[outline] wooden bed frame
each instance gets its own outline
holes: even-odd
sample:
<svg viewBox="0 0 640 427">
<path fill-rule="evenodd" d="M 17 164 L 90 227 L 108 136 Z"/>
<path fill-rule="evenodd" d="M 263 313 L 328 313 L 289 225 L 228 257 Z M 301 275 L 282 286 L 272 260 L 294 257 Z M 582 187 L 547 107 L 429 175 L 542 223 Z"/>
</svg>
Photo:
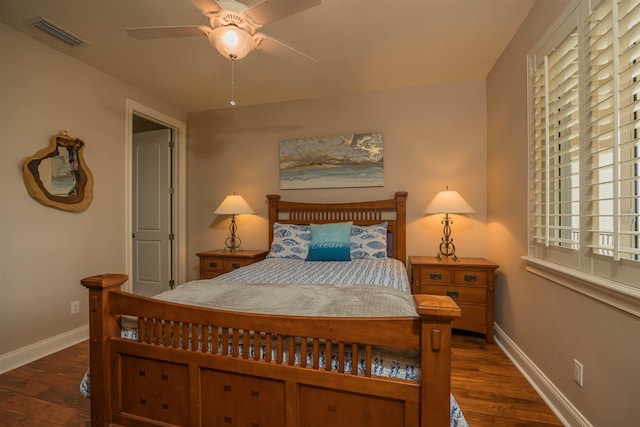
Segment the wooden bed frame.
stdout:
<svg viewBox="0 0 640 427">
<path fill-rule="evenodd" d="M 277 316 L 228 312 L 163 302 L 122 292 L 119 287 L 128 279 L 124 274 L 104 274 L 83 279 L 82 284 L 89 289 L 90 317 L 91 426 L 247 426 L 256 427 L 333 426 L 375 427 L 404 426 L 449 426 L 451 321 L 461 314 L 457 305 L 448 297 L 415 295 L 418 318 L 344 318 Z M 386 220 L 393 235 L 393 256 L 406 262 L 406 192 L 398 192 L 393 199 L 370 202 L 331 204 L 284 202 L 276 195 L 268 195 L 270 230 L 273 222 L 296 223 L 351 221 L 357 224 L 372 224 Z M 420 350 L 422 382 L 376 377 L 368 367 L 366 373 L 351 372 L 344 366 L 345 352 L 352 352 L 370 363 L 373 345 Z M 293 352 L 294 338 L 313 353 L 313 363 L 286 361 L 282 354 Z M 120 319 L 122 315 L 137 316 L 138 340 L 121 338 Z M 328 349 L 332 342 L 338 349 L 338 370 L 324 369 L 319 362 L 320 350 Z M 267 356 L 242 354 L 241 349 L 260 344 L 262 334 Z M 390 219 L 383 218 L 389 211 L 396 216 Z M 218 349 L 217 340 L 227 343 Z M 253 337 L 241 331 L 253 331 Z M 200 342 L 216 344 L 199 346 Z M 271 359 L 272 348 L 277 356 Z"/>
</svg>

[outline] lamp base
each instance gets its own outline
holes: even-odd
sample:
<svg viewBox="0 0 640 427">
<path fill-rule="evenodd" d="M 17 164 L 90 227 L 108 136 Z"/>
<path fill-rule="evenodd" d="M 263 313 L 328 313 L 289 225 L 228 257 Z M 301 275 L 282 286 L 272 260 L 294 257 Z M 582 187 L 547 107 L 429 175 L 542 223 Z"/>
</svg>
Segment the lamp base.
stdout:
<svg viewBox="0 0 640 427">
<path fill-rule="evenodd" d="M 242 251 L 241 243 L 241 239 L 236 233 L 237 229 L 237 225 L 236 221 L 235 214 L 233 214 L 231 220 L 229 228 L 230 235 L 225 241 L 225 251 L 235 252 Z"/>
<path fill-rule="evenodd" d="M 243 250 L 241 246 L 241 239 L 237 236 L 229 236 L 225 241 L 225 246 L 224 250 L 227 251 L 232 252 L 236 252 L 243 251 Z"/>
<path fill-rule="evenodd" d="M 449 218 L 449 214 L 445 214 L 445 216 L 442 222 L 444 225 L 443 231 L 444 235 L 440 244 L 438 253 L 435 258 L 441 261 L 443 257 L 446 258 L 452 257 L 450 258 L 457 262 L 458 258 L 455 253 L 455 246 L 451 237 L 451 229 L 450 225 L 454 222 Z"/>
</svg>

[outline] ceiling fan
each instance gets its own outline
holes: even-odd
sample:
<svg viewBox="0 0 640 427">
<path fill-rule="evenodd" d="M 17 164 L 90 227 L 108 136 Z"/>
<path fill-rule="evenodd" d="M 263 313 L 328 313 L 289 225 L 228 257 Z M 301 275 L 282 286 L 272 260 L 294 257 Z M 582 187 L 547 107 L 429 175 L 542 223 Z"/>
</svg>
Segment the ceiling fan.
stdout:
<svg viewBox="0 0 640 427">
<path fill-rule="evenodd" d="M 138 39 L 149 39 L 196 36 L 207 36 L 211 44 L 225 57 L 233 61 L 244 58 L 247 54 L 256 49 L 275 54 L 285 55 L 293 53 L 314 62 L 319 62 L 315 59 L 257 30 L 263 26 L 320 4 L 319 0 L 191 0 L 209 20 L 209 26 L 203 25 L 150 27 L 127 28 L 126 32 L 131 36 Z"/>
</svg>

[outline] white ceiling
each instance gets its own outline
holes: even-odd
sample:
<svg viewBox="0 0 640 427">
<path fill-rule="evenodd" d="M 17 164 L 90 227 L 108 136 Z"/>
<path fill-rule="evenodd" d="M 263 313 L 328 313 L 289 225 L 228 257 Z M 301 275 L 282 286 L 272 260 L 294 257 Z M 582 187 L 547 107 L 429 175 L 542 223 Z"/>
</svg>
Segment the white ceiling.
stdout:
<svg viewBox="0 0 640 427">
<path fill-rule="evenodd" d="M 534 0 L 323 0 L 320 5 L 264 26 L 261 31 L 317 59 L 318 64 L 303 60 L 292 62 L 262 51 L 254 51 L 235 64 L 235 98 L 238 105 L 249 105 L 401 87 L 408 87 L 460 80 L 484 79 L 534 4 Z M 221 56 L 204 36 L 168 39 L 138 40 L 126 35 L 125 28 L 147 26 L 207 25 L 208 21 L 191 0 L 0 0 L 0 21 L 46 44 L 188 112 L 230 107 L 231 91 L 231 61 Z M 24 22 L 38 16 L 42 16 L 87 41 L 90 45 L 72 48 Z"/>
</svg>

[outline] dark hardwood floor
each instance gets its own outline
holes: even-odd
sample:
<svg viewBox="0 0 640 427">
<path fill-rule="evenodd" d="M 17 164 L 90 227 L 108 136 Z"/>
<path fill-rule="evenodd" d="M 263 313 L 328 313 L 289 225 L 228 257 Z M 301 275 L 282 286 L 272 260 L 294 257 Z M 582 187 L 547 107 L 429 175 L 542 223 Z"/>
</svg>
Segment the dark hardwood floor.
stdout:
<svg viewBox="0 0 640 427">
<path fill-rule="evenodd" d="M 452 391 L 471 427 L 530 426 L 563 426 L 560 422 L 496 344 L 487 344 L 481 337 L 455 334 L 452 362 Z M 35 427 L 74 426 L 89 426 L 89 401 L 79 394 L 79 384 L 89 363 L 88 342 L 84 342 L 4 374 L 0 376 L 0 426 L 31 426 Z"/>
<path fill-rule="evenodd" d="M 459 405 L 470 427 L 507 427 L 523 426 L 536 427 L 563 426 L 560 421 L 504 353 L 497 344 L 489 344 L 482 338 L 468 334 L 455 333 L 453 337 L 452 364 L 452 393 Z"/>
<path fill-rule="evenodd" d="M 27 426 L 31 427 L 58 426 L 90 426 L 89 409 L 89 401 L 79 393 L 79 384 L 89 364 L 89 348 L 88 341 L 86 341 L 8 372 L 0 376 L 0 426 Z"/>
</svg>

